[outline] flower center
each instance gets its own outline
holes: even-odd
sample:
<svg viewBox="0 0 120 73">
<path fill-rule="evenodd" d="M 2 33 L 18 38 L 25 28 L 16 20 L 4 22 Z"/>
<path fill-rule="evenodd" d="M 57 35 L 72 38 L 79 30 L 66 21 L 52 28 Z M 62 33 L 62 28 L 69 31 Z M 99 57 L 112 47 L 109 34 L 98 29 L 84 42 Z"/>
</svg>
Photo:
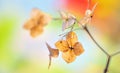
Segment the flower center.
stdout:
<svg viewBox="0 0 120 73">
<path fill-rule="evenodd" d="M 71 50 L 75 48 L 71 47 L 69 47 L 70 50 L 71 48 Z"/>
</svg>

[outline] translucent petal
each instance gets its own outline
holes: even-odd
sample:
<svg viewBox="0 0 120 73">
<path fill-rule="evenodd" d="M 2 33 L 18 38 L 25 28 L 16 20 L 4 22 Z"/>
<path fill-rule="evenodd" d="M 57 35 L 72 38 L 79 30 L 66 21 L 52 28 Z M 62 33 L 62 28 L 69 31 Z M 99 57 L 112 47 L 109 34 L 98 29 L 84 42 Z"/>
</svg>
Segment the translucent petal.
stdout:
<svg viewBox="0 0 120 73">
<path fill-rule="evenodd" d="M 71 18 L 63 22 L 62 27 L 62 31 L 63 31 L 67 28 L 71 26 L 75 23 L 75 19 Z"/>
<path fill-rule="evenodd" d="M 71 26 L 75 23 L 75 19 L 71 18 L 69 18 L 68 21 L 68 25 L 65 27 L 67 28 Z"/>
<path fill-rule="evenodd" d="M 68 24 L 68 22 L 64 21 L 62 25 L 62 30 L 63 32 L 66 28 Z"/>
<path fill-rule="evenodd" d="M 55 44 L 56 48 L 61 51 L 64 52 L 68 51 L 69 49 L 68 43 L 64 40 L 59 40 L 61 41 L 57 41 Z"/>
<path fill-rule="evenodd" d="M 84 50 L 82 46 L 78 41 L 77 44 L 76 42 L 73 48 L 75 48 L 73 50 L 75 55 L 78 56 L 84 52 Z"/>
<path fill-rule="evenodd" d="M 66 52 L 62 53 L 62 57 L 67 63 L 71 63 L 71 62 L 75 61 L 76 57 L 73 51 L 74 50 L 69 50 Z"/>
<path fill-rule="evenodd" d="M 68 17 L 66 13 L 63 11 L 59 11 L 59 13 L 62 19 L 66 19 Z"/>
<path fill-rule="evenodd" d="M 68 14 L 68 18 L 71 18 L 76 19 L 76 18 L 73 14 L 69 13 Z"/>
<path fill-rule="evenodd" d="M 92 10 L 92 14 L 94 12 L 96 7 L 98 4 L 97 2 L 93 7 Z"/>
<path fill-rule="evenodd" d="M 69 45 L 69 47 L 73 47 L 76 42 L 78 42 L 78 40 L 77 36 L 75 32 L 72 31 L 68 33 L 66 37 L 66 40 Z"/>
<path fill-rule="evenodd" d="M 85 26 L 90 23 L 88 22 L 92 19 L 89 17 L 85 17 L 78 22 L 84 26 Z"/>
</svg>

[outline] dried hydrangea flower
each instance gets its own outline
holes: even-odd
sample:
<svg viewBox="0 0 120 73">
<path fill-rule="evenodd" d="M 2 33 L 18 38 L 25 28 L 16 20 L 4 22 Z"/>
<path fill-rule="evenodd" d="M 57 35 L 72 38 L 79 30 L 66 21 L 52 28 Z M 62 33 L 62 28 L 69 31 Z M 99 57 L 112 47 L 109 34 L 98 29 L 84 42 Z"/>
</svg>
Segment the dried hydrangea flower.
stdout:
<svg viewBox="0 0 120 73">
<path fill-rule="evenodd" d="M 88 8 L 85 12 L 85 17 L 84 15 L 83 19 L 80 20 L 78 24 L 80 27 L 80 25 L 85 26 L 87 26 L 85 25 L 90 23 L 94 13 L 94 11 L 98 3 L 96 3 L 91 10 L 89 9 Z"/>
<path fill-rule="evenodd" d="M 76 56 L 73 51 L 74 50 L 69 50 L 66 52 L 62 53 L 62 57 L 67 63 L 71 63 L 71 62 L 75 61 L 76 57 Z"/>
<path fill-rule="evenodd" d="M 60 14 L 63 21 L 62 28 L 63 31 L 67 28 L 73 25 L 76 21 L 76 17 L 70 13 L 66 13 L 62 11 L 59 11 Z"/>
<path fill-rule="evenodd" d="M 24 28 L 27 30 L 30 30 L 31 36 L 34 37 L 35 37 L 41 34 L 43 31 L 44 26 L 45 26 L 49 23 L 51 19 L 50 15 L 47 14 L 36 8 L 33 8 L 31 15 L 31 18 L 24 24 Z"/>
<path fill-rule="evenodd" d="M 51 64 L 51 57 L 56 58 L 57 58 L 59 54 L 59 50 L 57 49 L 51 48 L 49 44 L 47 42 L 46 45 L 50 53 L 49 56 L 49 63 L 48 70 L 50 68 Z"/>
<path fill-rule="evenodd" d="M 84 52 L 84 50 L 81 44 L 80 43 L 79 41 L 78 43 L 78 39 L 76 33 L 72 31 L 70 31 L 66 36 L 66 40 L 61 40 L 56 42 L 55 44 L 56 48 L 62 52 L 62 58 L 68 63 L 69 63 L 73 62 L 76 58 L 76 56 L 78 56 Z"/>
</svg>

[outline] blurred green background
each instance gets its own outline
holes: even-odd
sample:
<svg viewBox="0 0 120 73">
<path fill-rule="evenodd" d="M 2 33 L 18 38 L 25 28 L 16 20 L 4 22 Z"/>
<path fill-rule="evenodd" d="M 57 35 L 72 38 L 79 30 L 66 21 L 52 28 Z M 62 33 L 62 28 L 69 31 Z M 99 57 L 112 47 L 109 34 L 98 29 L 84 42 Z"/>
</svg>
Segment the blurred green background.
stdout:
<svg viewBox="0 0 120 73">
<path fill-rule="evenodd" d="M 36 38 L 32 38 L 29 34 L 29 32 L 23 29 L 23 26 L 25 22 L 30 16 L 31 9 L 36 7 L 50 14 L 55 17 L 58 17 L 58 13 L 57 13 L 56 9 L 60 7 L 66 9 L 67 9 L 80 17 L 83 15 L 79 9 L 79 5 L 81 5 L 81 8 L 85 9 L 84 6 L 87 2 L 87 0 L 33 0 L 4 0 L 0 0 L 0 73 L 103 73 L 104 68 L 106 63 L 106 57 L 92 41 L 86 33 L 85 31 L 81 30 L 77 30 L 76 32 L 79 38 L 79 40 L 83 45 L 85 52 L 74 61 L 73 63 L 69 64 L 65 63 L 61 57 L 61 55 L 57 58 L 52 60 L 52 65 L 50 70 L 47 69 L 49 60 L 49 56 L 48 58 L 49 53 L 45 44 L 46 40 L 52 47 L 55 47 L 54 44 L 59 38 L 60 40 L 59 34 L 62 33 L 61 28 L 61 21 L 52 21 L 49 25 L 45 27 L 44 32 L 42 35 Z M 103 47 L 111 54 L 120 50 L 120 4 L 119 6 L 120 1 L 118 0 L 93 0 L 92 3 L 99 2 L 98 6 L 95 12 L 95 15 L 92 21 L 92 25 L 89 25 L 89 29 L 92 34 L 102 47 Z M 113 57 L 110 64 L 108 73 L 120 73 L 120 55 L 116 55 L 118 56 Z"/>
</svg>

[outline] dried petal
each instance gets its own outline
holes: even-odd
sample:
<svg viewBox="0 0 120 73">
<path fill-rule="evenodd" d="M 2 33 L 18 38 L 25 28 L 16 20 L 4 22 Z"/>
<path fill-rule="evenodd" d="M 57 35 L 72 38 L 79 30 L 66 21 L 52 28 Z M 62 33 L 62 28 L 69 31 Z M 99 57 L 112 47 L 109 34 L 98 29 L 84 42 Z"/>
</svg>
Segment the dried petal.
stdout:
<svg viewBox="0 0 120 73">
<path fill-rule="evenodd" d="M 75 23 L 75 19 L 71 18 L 67 19 L 67 20 L 63 22 L 62 27 L 62 31 L 63 31 L 67 28 L 71 26 Z"/>
<path fill-rule="evenodd" d="M 68 24 L 67 20 L 66 22 L 65 20 L 62 25 L 62 31 L 63 31 L 67 28 Z"/>
<path fill-rule="evenodd" d="M 38 17 L 39 15 L 43 15 L 43 13 L 40 9 L 36 8 L 33 8 L 31 12 L 31 16 L 34 17 Z"/>
<path fill-rule="evenodd" d="M 59 50 L 57 49 L 51 48 L 49 44 L 47 42 L 46 45 L 50 53 L 50 56 L 56 58 L 54 57 L 58 57 L 59 53 Z"/>
<path fill-rule="evenodd" d="M 56 48 L 61 51 L 64 52 L 68 51 L 69 49 L 68 43 L 64 40 L 59 40 L 61 41 L 57 41 L 55 44 Z"/>
<path fill-rule="evenodd" d="M 61 17 L 63 20 L 68 18 L 67 14 L 65 14 L 67 13 L 63 11 L 59 11 L 59 13 Z"/>
<path fill-rule="evenodd" d="M 82 46 L 78 41 L 77 44 L 76 42 L 73 48 L 75 48 L 73 50 L 75 55 L 78 56 L 84 52 L 84 50 Z"/>
<path fill-rule="evenodd" d="M 92 11 L 88 9 L 87 11 L 86 9 L 85 16 L 90 17 L 92 15 Z"/>
<path fill-rule="evenodd" d="M 44 26 L 48 24 L 51 20 L 51 16 L 43 12 L 36 8 L 35 7 L 32 11 L 32 17 L 36 18 L 37 22 L 37 24 L 41 24 L 41 26 Z"/>
<path fill-rule="evenodd" d="M 68 14 L 68 18 L 76 19 L 76 18 L 73 14 L 69 13 Z"/>
<path fill-rule="evenodd" d="M 66 52 L 62 53 L 62 57 L 67 63 L 71 63 L 71 62 L 75 61 L 76 57 L 73 51 L 74 50 L 69 49 L 71 50 L 69 50 Z"/>
<path fill-rule="evenodd" d="M 48 70 L 50 68 L 51 64 L 51 57 L 55 57 L 54 58 L 58 57 L 59 53 L 59 51 L 60 50 L 51 48 L 49 44 L 47 42 L 46 45 L 50 53 L 49 57 L 49 61 Z"/>
<path fill-rule="evenodd" d="M 87 26 L 85 25 L 89 24 L 90 20 L 91 22 L 91 17 L 86 16 L 78 22 L 80 23 L 80 24 L 84 26 Z M 80 25 L 79 24 L 79 26 L 80 26 Z"/>
<path fill-rule="evenodd" d="M 94 12 L 96 7 L 97 7 L 98 3 L 97 3 L 93 6 L 92 11 L 92 16 Z"/>
<path fill-rule="evenodd" d="M 69 18 L 68 20 L 68 24 L 66 28 L 70 27 L 71 26 L 75 23 L 75 19 L 73 18 Z"/>
<path fill-rule="evenodd" d="M 51 20 L 51 16 L 49 15 L 44 13 L 43 15 L 39 16 L 38 21 L 38 23 L 42 24 L 40 25 L 42 26 L 46 26 Z"/>
<path fill-rule="evenodd" d="M 66 40 L 69 46 L 69 47 L 73 47 L 76 42 L 78 42 L 78 40 L 77 36 L 75 32 L 72 31 L 68 33 L 66 37 Z"/>
<path fill-rule="evenodd" d="M 33 18 L 29 19 L 24 25 L 23 28 L 27 29 L 28 30 L 32 28 L 36 25 L 36 20 Z"/>
<path fill-rule="evenodd" d="M 50 55 L 55 58 L 58 57 L 59 54 L 59 50 L 57 49 L 53 49 L 53 47 L 51 52 L 52 52 Z"/>
<path fill-rule="evenodd" d="M 43 27 L 39 26 L 36 26 L 32 28 L 30 33 L 31 33 L 32 38 L 33 37 L 36 37 L 41 34 L 43 33 Z"/>
</svg>

